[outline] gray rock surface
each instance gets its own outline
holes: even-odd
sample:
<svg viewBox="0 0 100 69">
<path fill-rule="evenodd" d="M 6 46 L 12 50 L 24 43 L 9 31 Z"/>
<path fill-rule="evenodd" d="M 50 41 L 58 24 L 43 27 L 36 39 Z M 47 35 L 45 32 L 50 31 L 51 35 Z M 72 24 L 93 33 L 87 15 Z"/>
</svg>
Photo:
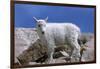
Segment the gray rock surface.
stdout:
<svg viewBox="0 0 100 69">
<path fill-rule="evenodd" d="M 16 28 L 15 31 L 15 63 L 19 61 L 18 60 L 17 57 L 22 58 L 26 56 L 28 57 L 24 59 L 23 59 L 26 63 L 30 61 L 34 58 L 35 61 L 39 55 L 40 58 L 41 57 L 44 55 L 40 54 L 39 53 L 39 51 L 43 53 L 47 52 L 46 51 L 46 48 L 42 48 L 38 45 L 36 44 L 39 44 L 35 41 L 39 39 L 38 34 L 37 36 L 36 29 L 34 28 Z M 84 51 L 82 57 L 82 61 L 86 62 L 87 61 L 93 61 L 94 59 L 94 35 L 91 33 L 82 33 L 82 37 L 81 35 L 80 39 L 85 39 L 89 41 L 84 45 L 87 45 L 88 46 L 86 51 Z M 65 63 L 66 61 L 61 58 L 63 57 L 55 59 L 56 63 Z M 30 64 L 39 64 L 35 62 L 34 62 L 30 62 Z M 29 57 L 30 55 L 29 56 L 27 52 L 28 52 L 32 55 L 30 56 L 35 56 L 33 57 Z M 33 50 L 34 48 L 34 53 L 32 52 Z M 26 60 L 27 58 L 27 62 Z"/>
</svg>

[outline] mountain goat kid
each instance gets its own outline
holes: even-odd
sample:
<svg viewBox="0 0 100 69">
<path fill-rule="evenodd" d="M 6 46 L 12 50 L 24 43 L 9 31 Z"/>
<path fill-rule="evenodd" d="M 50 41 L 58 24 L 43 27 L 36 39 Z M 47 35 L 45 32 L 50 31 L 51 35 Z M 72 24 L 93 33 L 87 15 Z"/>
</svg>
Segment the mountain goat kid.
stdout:
<svg viewBox="0 0 100 69">
<path fill-rule="evenodd" d="M 46 62 L 47 63 L 51 64 L 49 63 L 54 63 L 53 57 L 54 51 L 54 49 L 60 46 L 65 46 L 66 44 L 66 48 L 68 45 L 71 49 L 71 53 L 69 55 L 63 51 L 60 52 L 67 57 L 71 57 L 69 58 L 74 59 L 75 62 L 79 62 L 80 54 L 80 45 L 78 43 L 78 41 L 77 41 L 80 35 L 80 28 L 75 25 L 76 24 L 68 23 L 47 23 L 48 16 L 47 18 L 43 20 L 44 19 L 39 19 L 39 20 L 34 17 L 33 18 L 35 19 L 37 26 L 37 32 L 40 38 L 46 45 L 48 49 L 47 52 L 48 58 Z"/>
</svg>

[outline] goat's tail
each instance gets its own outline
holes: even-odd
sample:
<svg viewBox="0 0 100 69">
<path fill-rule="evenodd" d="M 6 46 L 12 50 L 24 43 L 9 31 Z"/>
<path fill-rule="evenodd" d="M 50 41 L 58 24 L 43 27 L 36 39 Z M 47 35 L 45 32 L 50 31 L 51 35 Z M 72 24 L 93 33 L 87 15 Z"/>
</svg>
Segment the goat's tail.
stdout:
<svg viewBox="0 0 100 69">
<path fill-rule="evenodd" d="M 81 31 L 79 29 L 78 34 L 78 42 L 81 47 L 82 42 L 81 41 Z"/>
<path fill-rule="evenodd" d="M 81 31 L 78 32 L 79 36 L 78 34 L 78 39 L 82 38 L 81 37 Z"/>
</svg>

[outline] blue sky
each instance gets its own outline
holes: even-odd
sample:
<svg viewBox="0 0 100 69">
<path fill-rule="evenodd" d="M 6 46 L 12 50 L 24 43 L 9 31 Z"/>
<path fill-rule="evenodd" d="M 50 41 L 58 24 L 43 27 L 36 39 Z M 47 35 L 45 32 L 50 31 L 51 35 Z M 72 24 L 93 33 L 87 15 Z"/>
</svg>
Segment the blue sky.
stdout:
<svg viewBox="0 0 100 69">
<path fill-rule="evenodd" d="M 57 6 L 42 5 L 38 5 L 24 4 L 15 4 L 15 27 L 19 28 L 17 27 L 31 28 L 36 27 L 36 24 L 34 18 L 33 20 L 33 16 L 37 18 L 38 19 L 45 19 L 48 15 L 48 22 L 59 22 L 57 23 L 69 22 L 73 23 L 79 26 L 80 27 L 82 32 L 92 32 L 93 34 L 94 30 L 94 8 L 89 8 L 77 7 Z"/>
</svg>

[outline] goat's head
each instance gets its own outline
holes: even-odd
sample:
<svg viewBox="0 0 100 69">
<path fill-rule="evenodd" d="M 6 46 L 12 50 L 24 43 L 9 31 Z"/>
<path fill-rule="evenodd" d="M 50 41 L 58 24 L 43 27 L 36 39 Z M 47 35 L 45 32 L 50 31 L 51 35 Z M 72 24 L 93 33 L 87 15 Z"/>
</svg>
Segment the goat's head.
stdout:
<svg viewBox="0 0 100 69">
<path fill-rule="evenodd" d="M 34 17 L 33 18 L 35 19 L 37 27 L 38 32 L 42 34 L 43 34 L 45 33 L 45 29 L 48 18 L 47 16 L 47 18 L 43 20 L 44 19 L 38 19 Z"/>
</svg>

